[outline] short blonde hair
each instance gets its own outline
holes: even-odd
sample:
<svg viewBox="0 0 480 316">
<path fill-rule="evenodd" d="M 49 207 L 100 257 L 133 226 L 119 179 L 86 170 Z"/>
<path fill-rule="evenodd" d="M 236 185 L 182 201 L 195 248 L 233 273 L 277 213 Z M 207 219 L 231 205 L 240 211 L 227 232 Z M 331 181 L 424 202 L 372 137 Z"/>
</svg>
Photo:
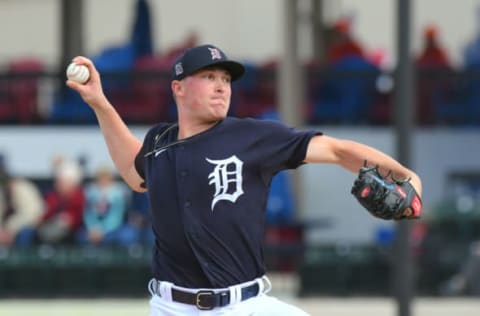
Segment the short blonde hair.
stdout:
<svg viewBox="0 0 480 316">
<path fill-rule="evenodd" d="M 65 160 L 60 163 L 56 170 L 55 178 L 59 178 L 66 179 L 72 182 L 72 183 L 79 184 L 82 182 L 83 178 L 83 174 L 82 170 L 79 165 L 79 164 L 74 161 L 70 160 Z"/>
</svg>

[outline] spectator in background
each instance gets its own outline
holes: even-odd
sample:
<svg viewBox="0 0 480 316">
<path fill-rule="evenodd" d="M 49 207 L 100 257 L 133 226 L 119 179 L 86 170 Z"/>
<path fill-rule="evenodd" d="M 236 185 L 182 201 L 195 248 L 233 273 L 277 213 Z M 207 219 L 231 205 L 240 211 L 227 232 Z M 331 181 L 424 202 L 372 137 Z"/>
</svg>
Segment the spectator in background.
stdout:
<svg viewBox="0 0 480 316">
<path fill-rule="evenodd" d="M 475 16 L 476 20 L 475 22 L 476 26 L 475 33 L 473 38 L 466 46 L 464 52 L 464 63 L 466 68 L 475 67 L 480 66 L 480 5 L 476 10 Z"/>
<path fill-rule="evenodd" d="M 416 67 L 419 72 L 417 79 L 417 119 L 419 124 L 426 125 L 433 124 L 435 121 L 437 108 L 449 100 L 449 95 L 452 91 L 451 79 L 447 76 L 440 76 L 452 70 L 451 64 L 446 51 L 440 43 L 438 26 L 431 24 L 425 27 L 423 33 L 423 47 L 415 62 Z"/>
<path fill-rule="evenodd" d="M 99 168 L 96 173 L 94 182 L 89 184 L 85 189 L 86 197 L 86 206 L 83 214 L 84 226 L 78 235 L 78 239 L 81 244 L 108 245 L 128 245 L 137 241 L 138 235 L 133 228 L 125 224 L 125 218 L 127 207 L 127 200 L 128 192 L 126 186 L 116 181 L 113 172 L 109 167 L 104 166 Z"/>
<path fill-rule="evenodd" d="M 69 160 L 65 160 L 55 167 L 54 174 L 54 187 L 51 191 L 47 193 L 45 198 L 46 204 L 46 209 L 37 230 L 39 241 L 47 243 L 68 243 L 73 241 L 73 238 L 82 223 L 82 216 L 85 205 L 85 200 L 84 191 L 82 185 L 82 171 L 77 163 Z"/>
<path fill-rule="evenodd" d="M 43 200 L 39 191 L 35 185 L 27 180 L 13 177 L 8 173 L 3 156 L 0 156 L 0 246 L 9 246 L 13 245 L 26 246 L 30 245 L 33 239 L 34 233 L 34 228 L 41 216 L 43 209 Z"/>
<path fill-rule="evenodd" d="M 310 123 L 315 124 L 366 124 L 370 118 L 372 110 L 377 102 L 378 94 L 376 86 L 376 79 L 380 73 L 380 69 L 367 58 L 362 47 L 351 35 L 351 18 L 341 18 L 335 23 L 332 43 L 327 50 L 327 66 L 324 73 L 318 79 L 318 83 L 311 88 L 312 96 Z"/>
<path fill-rule="evenodd" d="M 454 118 L 454 123 L 458 122 L 467 125 L 471 125 L 478 126 L 480 121 L 480 93 L 480 89 L 478 89 L 480 82 L 477 75 L 468 75 L 468 79 L 461 83 L 462 85 L 459 100 L 455 105 L 455 111 L 453 111 L 447 107 L 444 108 L 441 114 L 442 118 L 445 118 L 450 121 Z M 473 38 L 467 45 L 464 52 L 464 67 L 467 73 L 477 73 L 480 68 L 480 7 L 479 5 L 475 11 L 475 33 Z"/>
<path fill-rule="evenodd" d="M 330 65 L 342 59 L 348 57 L 356 56 L 357 57 L 364 57 L 364 50 L 361 45 L 353 36 L 351 30 L 351 26 L 352 22 L 350 18 L 342 17 L 334 24 L 333 31 L 333 36 L 332 41 L 327 50 L 327 61 Z"/>
<path fill-rule="evenodd" d="M 450 62 L 446 51 L 440 43 L 439 38 L 439 31 L 437 26 L 433 24 L 425 26 L 423 33 L 423 47 L 421 52 L 416 60 L 416 65 L 422 67 L 450 67 Z"/>
</svg>

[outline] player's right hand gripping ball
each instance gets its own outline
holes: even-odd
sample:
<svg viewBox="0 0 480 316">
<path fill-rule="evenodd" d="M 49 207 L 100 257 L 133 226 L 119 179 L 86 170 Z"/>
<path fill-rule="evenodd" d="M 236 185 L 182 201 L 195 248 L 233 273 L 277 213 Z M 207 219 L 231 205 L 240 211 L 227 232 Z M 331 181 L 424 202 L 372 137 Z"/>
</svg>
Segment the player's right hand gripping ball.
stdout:
<svg viewBox="0 0 480 316">
<path fill-rule="evenodd" d="M 422 209 L 422 202 L 416 191 L 409 180 L 395 180 L 389 181 L 378 172 L 378 167 L 368 167 L 366 166 L 361 168 L 352 188 L 351 192 L 363 207 L 369 211 L 374 216 L 382 219 L 389 220 L 412 219 L 417 218 L 421 215 Z"/>
<path fill-rule="evenodd" d="M 84 65 L 80 65 L 73 62 L 67 67 L 66 74 L 68 79 L 76 82 L 79 83 L 83 84 L 87 82 L 90 76 L 90 73 L 88 67 Z"/>
</svg>

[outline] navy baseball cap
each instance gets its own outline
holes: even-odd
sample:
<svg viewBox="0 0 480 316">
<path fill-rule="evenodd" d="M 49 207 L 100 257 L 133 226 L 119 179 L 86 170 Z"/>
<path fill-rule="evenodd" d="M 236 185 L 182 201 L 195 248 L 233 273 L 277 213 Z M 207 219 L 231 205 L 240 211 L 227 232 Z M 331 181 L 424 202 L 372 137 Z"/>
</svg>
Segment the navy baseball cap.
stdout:
<svg viewBox="0 0 480 316">
<path fill-rule="evenodd" d="M 174 63 L 172 71 L 172 80 L 181 80 L 199 70 L 215 66 L 224 69 L 230 73 L 232 82 L 233 81 L 240 78 L 244 74 L 245 70 L 244 66 L 240 63 L 229 59 L 219 48 L 212 45 L 203 45 L 195 47 L 186 50 L 182 55 L 178 57 Z"/>
</svg>

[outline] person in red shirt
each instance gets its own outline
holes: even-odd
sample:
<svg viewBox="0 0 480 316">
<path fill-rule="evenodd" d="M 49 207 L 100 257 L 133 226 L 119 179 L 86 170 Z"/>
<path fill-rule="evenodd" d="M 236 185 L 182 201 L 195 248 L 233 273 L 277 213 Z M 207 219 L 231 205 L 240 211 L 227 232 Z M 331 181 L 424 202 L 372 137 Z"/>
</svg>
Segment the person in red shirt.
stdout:
<svg viewBox="0 0 480 316">
<path fill-rule="evenodd" d="M 438 38 L 438 28 L 434 25 L 429 25 L 425 27 L 423 34 L 423 49 L 416 59 L 417 66 L 428 67 L 432 67 L 445 66 L 450 67 L 450 62 L 447 53 L 443 47 L 442 47 Z"/>
<path fill-rule="evenodd" d="M 364 57 L 364 50 L 359 42 L 352 36 L 351 31 L 351 21 L 347 18 L 341 18 L 335 23 L 333 27 L 334 37 L 332 42 L 330 46 L 327 50 L 327 59 L 328 63 L 332 64 L 344 58 L 353 56 Z"/>
<path fill-rule="evenodd" d="M 435 123 L 436 111 L 440 104 L 448 103 L 449 96 L 452 91 L 452 82 L 449 76 L 441 75 L 453 71 L 447 52 L 440 43 L 438 29 L 435 25 L 431 24 L 425 27 L 423 33 L 423 47 L 421 51 L 418 55 L 415 61 L 415 65 L 418 72 L 417 81 L 417 120 L 420 125 L 429 125 Z"/>
<path fill-rule="evenodd" d="M 46 204 L 46 210 L 37 231 L 40 242 L 53 243 L 66 243 L 74 241 L 74 236 L 82 224 L 82 217 L 85 204 L 85 200 L 84 191 L 81 183 L 82 179 L 82 173 L 78 165 L 72 162 L 66 161 L 56 168 L 53 190 L 47 193 L 45 198 Z"/>
</svg>

